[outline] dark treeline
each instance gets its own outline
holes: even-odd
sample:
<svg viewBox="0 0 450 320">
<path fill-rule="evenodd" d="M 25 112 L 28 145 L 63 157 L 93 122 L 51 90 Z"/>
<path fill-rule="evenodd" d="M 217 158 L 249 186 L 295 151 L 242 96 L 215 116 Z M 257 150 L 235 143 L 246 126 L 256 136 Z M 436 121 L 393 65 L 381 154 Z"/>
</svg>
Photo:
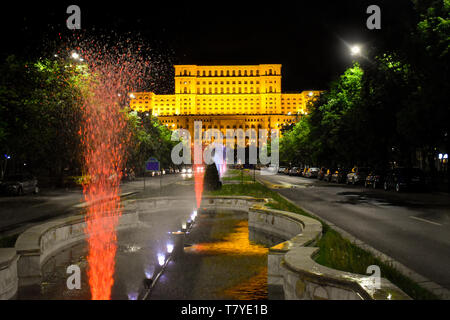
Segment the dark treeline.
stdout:
<svg viewBox="0 0 450 320">
<path fill-rule="evenodd" d="M 39 58 L 31 61 L 10 55 L 0 65 L 0 180 L 6 175 L 20 173 L 33 174 L 37 176 L 41 185 L 51 185 L 58 186 L 76 183 L 83 174 L 82 152 L 79 131 L 83 120 L 82 108 L 83 100 L 80 87 L 81 79 L 85 75 L 79 65 L 67 58 Z M 174 143 L 170 139 L 170 131 L 155 118 L 144 113 L 140 114 L 131 111 L 124 105 L 123 110 L 127 119 L 130 139 L 126 166 L 137 173 L 142 172 L 146 160 L 152 155 L 161 161 L 162 168 L 170 164 L 170 151 Z"/>
</svg>

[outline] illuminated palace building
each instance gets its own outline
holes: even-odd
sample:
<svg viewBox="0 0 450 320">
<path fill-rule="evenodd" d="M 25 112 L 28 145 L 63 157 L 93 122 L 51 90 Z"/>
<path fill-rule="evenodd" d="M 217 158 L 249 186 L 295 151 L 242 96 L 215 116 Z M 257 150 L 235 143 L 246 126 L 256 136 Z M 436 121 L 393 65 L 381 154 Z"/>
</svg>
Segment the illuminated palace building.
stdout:
<svg viewBox="0 0 450 320">
<path fill-rule="evenodd" d="M 294 122 L 303 114 L 307 113 L 306 107 L 309 100 L 317 96 L 321 92 L 314 90 L 304 91 L 300 93 L 281 93 L 281 64 L 262 64 L 247 66 L 215 66 L 175 65 L 175 94 L 165 95 L 158 95 L 151 92 L 135 92 L 130 94 L 131 99 L 130 104 L 131 109 L 140 112 L 148 112 L 155 116 L 165 125 L 172 130 L 180 128 L 188 129 L 193 137 L 194 121 L 202 121 L 203 130 L 213 128 L 219 129 L 225 135 L 226 129 L 275 129 Z"/>
</svg>

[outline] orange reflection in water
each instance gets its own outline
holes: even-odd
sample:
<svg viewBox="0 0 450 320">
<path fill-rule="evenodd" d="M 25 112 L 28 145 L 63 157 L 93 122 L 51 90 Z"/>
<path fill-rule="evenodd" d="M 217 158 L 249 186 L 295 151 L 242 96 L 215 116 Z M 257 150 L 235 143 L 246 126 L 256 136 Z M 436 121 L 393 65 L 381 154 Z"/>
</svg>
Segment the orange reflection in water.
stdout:
<svg viewBox="0 0 450 320">
<path fill-rule="evenodd" d="M 231 299 L 240 300 L 248 300 L 267 299 L 268 292 L 267 283 L 267 267 L 263 267 L 258 274 L 244 282 L 238 284 L 234 286 L 223 291 L 223 293 Z"/>
<path fill-rule="evenodd" d="M 248 238 L 248 221 L 244 220 L 237 223 L 236 229 L 225 237 L 221 241 L 208 243 L 202 243 L 196 244 L 185 250 L 193 253 L 208 254 L 216 255 L 220 254 L 235 255 L 267 255 L 268 249 L 260 245 L 251 243 Z"/>
</svg>

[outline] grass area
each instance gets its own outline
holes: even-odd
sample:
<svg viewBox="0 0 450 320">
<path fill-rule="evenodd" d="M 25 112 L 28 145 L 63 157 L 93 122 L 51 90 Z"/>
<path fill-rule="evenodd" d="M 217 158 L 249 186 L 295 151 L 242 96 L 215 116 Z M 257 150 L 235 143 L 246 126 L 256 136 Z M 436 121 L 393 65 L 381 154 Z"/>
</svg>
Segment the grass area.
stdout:
<svg viewBox="0 0 450 320">
<path fill-rule="evenodd" d="M 344 238 L 320 219 L 313 217 L 321 222 L 323 229 L 322 237 L 316 245 L 320 248 L 319 253 L 314 259 L 318 263 L 331 268 L 343 271 L 366 275 L 367 267 L 371 265 L 379 265 L 382 277 L 386 278 L 396 285 L 412 298 L 418 300 L 435 300 L 440 298 L 436 295 L 420 286 L 412 280 L 402 274 L 391 265 L 383 262 L 372 254 L 360 248 Z M 243 184 L 223 185 L 221 189 L 216 191 L 208 192 L 207 195 L 217 195 L 230 196 L 234 195 L 245 196 L 250 196 L 260 198 L 271 198 L 275 201 L 266 205 L 274 209 L 294 212 L 303 215 L 311 217 L 311 216 L 295 205 L 285 199 L 275 192 L 259 183 L 253 184 Z"/>
<path fill-rule="evenodd" d="M 253 181 L 253 177 L 252 177 L 248 175 L 243 175 L 242 177 L 238 175 L 236 176 L 231 176 L 223 177 L 222 180 L 225 181 Z"/>
<path fill-rule="evenodd" d="M 15 246 L 15 243 L 19 235 L 20 234 L 14 234 L 16 235 L 7 236 L 9 237 L 0 238 L 0 248 L 10 248 Z"/>
</svg>

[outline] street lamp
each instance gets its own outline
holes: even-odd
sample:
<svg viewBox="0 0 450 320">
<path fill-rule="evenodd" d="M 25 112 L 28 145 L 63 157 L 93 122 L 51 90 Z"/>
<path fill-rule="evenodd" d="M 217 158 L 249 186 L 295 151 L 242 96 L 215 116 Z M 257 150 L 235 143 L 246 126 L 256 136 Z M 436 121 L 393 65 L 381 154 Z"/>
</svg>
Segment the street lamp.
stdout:
<svg viewBox="0 0 450 320">
<path fill-rule="evenodd" d="M 350 52 L 352 56 L 356 56 L 361 54 L 361 47 L 357 45 L 353 45 L 350 49 Z"/>
</svg>

